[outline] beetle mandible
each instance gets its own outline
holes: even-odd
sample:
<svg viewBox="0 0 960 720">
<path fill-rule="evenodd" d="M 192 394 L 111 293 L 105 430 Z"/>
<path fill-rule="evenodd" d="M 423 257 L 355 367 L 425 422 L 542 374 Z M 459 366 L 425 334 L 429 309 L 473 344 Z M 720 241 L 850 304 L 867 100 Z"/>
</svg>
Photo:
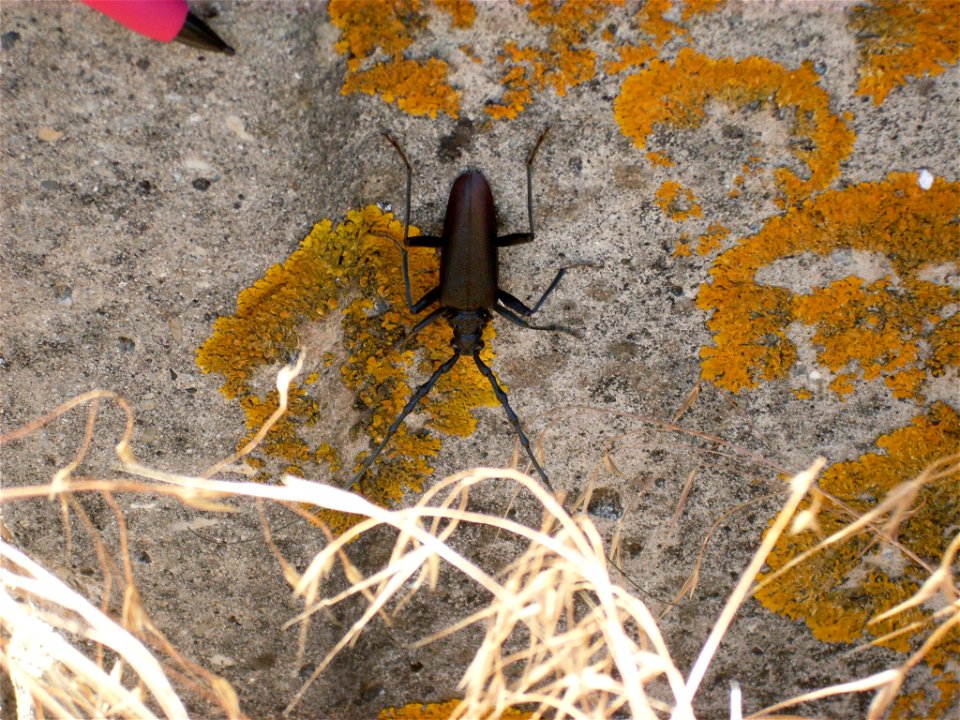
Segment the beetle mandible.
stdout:
<svg viewBox="0 0 960 720">
<path fill-rule="evenodd" d="M 490 184 L 479 170 L 464 172 L 454 181 L 447 204 L 442 236 L 408 236 L 411 200 L 412 166 L 398 142 L 385 131 L 384 136 L 394 147 L 406 166 L 405 224 L 402 266 L 407 304 L 412 314 L 418 314 L 436 302 L 438 307 L 417 323 L 407 335 L 407 340 L 442 315 L 453 328 L 453 355 L 436 369 L 427 381 L 418 387 L 373 452 L 343 487 L 348 488 L 360 480 L 382 451 L 405 418 L 428 393 L 441 376 L 452 369 L 463 354 L 471 356 L 480 371 L 488 380 L 539 477 L 547 488 L 552 489 L 545 472 L 535 457 L 517 416 L 490 368 L 479 357 L 484 346 L 482 335 L 493 311 L 528 329 L 558 331 L 576 335 L 571 329 L 554 325 L 536 326 L 523 319 L 536 313 L 554 290 L 569 267 L 561 268 L 536 304 L 530 307 L 498 285 L 498 248 L 532 242 L 534 235 L 532 188 L 532 163 L 550 127 L 541 133 L 526 161 L 529 232 L 497 236 L 496 212 Z M 413 302 L 409 274 L 407 248 L 412 246 L 433 247 L 440 249 L 440 276 L 438 285 Z"/>
</svg>

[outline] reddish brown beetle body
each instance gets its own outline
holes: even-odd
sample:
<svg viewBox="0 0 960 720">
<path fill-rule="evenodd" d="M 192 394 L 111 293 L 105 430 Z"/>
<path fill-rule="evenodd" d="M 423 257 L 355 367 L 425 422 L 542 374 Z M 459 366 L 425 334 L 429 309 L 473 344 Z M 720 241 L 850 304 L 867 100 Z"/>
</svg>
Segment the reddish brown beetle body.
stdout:
<svg viewBox="0 0 960 720">
<path fill-rule="evenodd" d="M 390 135 L 384 134 L 401 156 L 407 169 L 404 245 L 402 264 L 407 303 L 412 313 L 416 315 L 435 303 L 438 307 L 415 325 L 408 335 L 408 339 L 439 317 L 447 318 L 453 329 L 453 355 L 436 369 L 429 379 L 418 388 L 386 432 L 381 442 L 344 486 L 348 488 L 359 481 L 380 454 L 403 420 L 427 394 L 439 378 L 453 367 L 462 355 L 471 355 L 477 367 L 488 380 L 536 471 L 545 485 L 550 488 L 547 476 L 532 452 L 529 441 L 493 372 L 480 358 L 483 332 L 493 311 L 526 328 L 574 332 L 559 326 L 534 326 L 524 319 L 537 311 L 558 284 L 566 269 L 561 267 L 550 285 L 532 308 L 498 286 L 498 248 L 532 241 L 534 237 L 533 222 L 531 164 L 546 133 L 545 129 L 527 159 L 528 211 L 531 232 L 497 236 L 496 211 L 491 188 L 485 177 L 478 171 L 465 172 L 456 179 L 450 192 L 441 236 L 408 236 L 410 209 L 412 167 L 398 143 Z M 407 251 L 408 246 L 434 247 L 440 250 L 440 283 L 414 303 L 411 296 Z"/>
<path fill-rule="evenodd" d="M 477 171 L 462 173 L 454 183 L 449 196 L 443 228 L 439 285 L 440 291 L 439 306 L 459 310 L 493 309 L 497 304 L 498 277 L 497 234 L 495 208 L 491 189 L 485 177 Z"/>
</svg>

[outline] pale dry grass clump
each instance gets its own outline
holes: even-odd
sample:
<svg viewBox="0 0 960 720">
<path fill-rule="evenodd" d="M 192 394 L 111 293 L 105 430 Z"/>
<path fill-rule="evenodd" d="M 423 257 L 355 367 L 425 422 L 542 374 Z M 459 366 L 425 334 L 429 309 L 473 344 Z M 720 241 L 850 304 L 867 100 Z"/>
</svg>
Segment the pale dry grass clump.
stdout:
<svg viewBox="0 0 960 720">
<path fill-rule="evenodd" d="M 112 494 L 126 492 L 164 494 L 213 513 L 236 510 L 222 499 L 247 497 L 281 503 L 301 514 L 303 504 L 356 514 L 366 519 L 339 537 L 333 537 L 302 574 L 279 554 L 264 520 L 264 536 L 305 610 L 287 623 L 300 626 L 300 661 L 313 614 L 355 595 L 367 602 L 356 621 L 290 702 L 291 710 L 336 654 L 353 643 L 375 617 L 389 624 L 419 590 L 435 586 L 444 563 L 462 573 L 490 597 L 485 608 L 419 642 L 424 644 L 475 624 L 485 633 L 460 683 L 464 698 L 453 714 L 460 718 L 496 717 L 512 706 L 528 709 L 538 718 L 695 718 L 693 699 L 708 667 L 739 606 L 750 596 L 765 558 L 783 532 L 803 530 L 817 520 L 813 512 L 796 513 L 823 465 L 822 459 L 790 481 L 784 506 L 734 589 L 688 675 L 678 670 L 648 606 L 612 579 L 617 576 L 598 531 L 585 514 L 572 514 L 532 478 L 508 469 L 475 469 L 436 483 L 415 506 L 390 511 L 335 487 L 288 476 L 277 486 L 209 479 L 214 475 L 239 469 L 236 462 L 256 445 L 285 410 L 288 385 L 300 367 L 283 369 L 277 379 L 282 405 L 249 446 L 199 476 L 174 475 L 141 465 L 131 451 L 132 416 L 122 399 L 110 393 L 93 393 L 74 400 L 25 428 L 2 436 L 3 444 L 35 432 L 78 405 L 89 405 L 87 431 L 76 458 L 45 485 L 4 489 L 3 503 L 57 497 L 64 511 L 86 518 L 75 494 L 99 492 L 113 509 L 120 532 L 119 562 L 109 556 L 91 523 L 83 523 L 95 544 L 106 584 L 99 609 L 12 545 L 1 544 L 2 663 L 16 690 L 19 717 L 185 718 L 184 692 L 203 699 L 225 717 L 242 718 L 235 692 L 226 681 L 181 657 L 152 624 L 136 589 L 126 545 L 126 525 Z M 922 646 L 899 667 L 793 698 L 749 716 L 760 718 L 797 703 L 843 693 L 875 691 L 868 718 L 880 718 L 891 705 L 908 672 L 960 622 L 960 594 L 951 570 L 960 547 L 960 533 L 915 597 L 883 615 L 890 616 L 942 594 L 940 611 Z M 76 476 L 92 436 L 100 401 L 116 401 L 127 414 L 127 429 L 116 450 L 126 476 L 110 480 Z M 897 525 L 923 485 L 956 468 L 956 456 L 898 488 L 871 512 L 821 543 L 821 549 L 855 532 L 872 532 L 883 542 L 895 542 Z M 540 529 L 467 510 L 470 491 L 480 484 L 497 482 L 525 488 L 544 508 Z M 452 549 L 450 539 L 467 525 L 484 526 L 514 537 L 527 549 L 505 568 L 485 568 Z M 390 561 L 384 569 L 364 577 L 347 553 L 350 541 L 383 524 L 398 534 Z M 352 586 L 336 595 L 324 597 L 324 581 L 339 563 Z M 739 687 L 731 690 L 731 718 L 741 718 Z M 110 604 L 112 583 L 121 588 L 119 608 Z"/>
</svg>

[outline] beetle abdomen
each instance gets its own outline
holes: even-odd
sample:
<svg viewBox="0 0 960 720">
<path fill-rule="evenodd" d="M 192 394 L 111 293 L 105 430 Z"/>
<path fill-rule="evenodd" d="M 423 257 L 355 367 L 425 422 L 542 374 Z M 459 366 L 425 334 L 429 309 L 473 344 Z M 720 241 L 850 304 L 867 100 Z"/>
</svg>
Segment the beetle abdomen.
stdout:
<svg viewBox="0 0 960 720">
<path fill-rule="evenodd" d="M 495 208 L 490 185 L 481 173 L 475 171 L 461 174 L 454 183 L 449 198 L 444 224 L 443 236 L 446 240 L 441 250 L 440 285 L 440 306 L 461 310 L 473 310 L 496 307 L 498 275 Z"/>
</svg>

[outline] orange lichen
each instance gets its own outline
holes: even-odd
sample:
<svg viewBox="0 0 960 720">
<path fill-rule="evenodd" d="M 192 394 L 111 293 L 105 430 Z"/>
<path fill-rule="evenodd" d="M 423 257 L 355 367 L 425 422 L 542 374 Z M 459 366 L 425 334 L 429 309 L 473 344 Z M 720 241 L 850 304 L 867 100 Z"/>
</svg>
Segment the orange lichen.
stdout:
<svg viewBox="0 0 960 720">
<path fill-rule="evenodd" d="M 656 166 L 667 167 L 672 167 L 677 164 L 669 157 L 660 153 L 654 152 L 646 152 L 646 157 L 650 163 Z"/>
<path fill-rule="evenodd" d="M 648 0 L 641 5 L 635 16 L 636 23 L 643 32 L 652 38 L 651 42 L 624 45 L 614 48 L 621 59 L 605 63 L 605 72 L 615 74 L 634 67 L 642 67 L 655 58 L 666 43 L 676 37 L 684 36 L 689 34 L 686 27 L 667 18 L 678 3 L 672 0 Z M 687 23 L 697 15 L 714 11 L 718 8 L 721 0 L 684 0 L 680 14 L 681 23 Z"/>
<path fill-rule="evenodd" d="M 444 112 L 453 117 L 457 117 L 459 102 L 459 93 L 446 82 L 448 68 L 445 62 L 435 59 L 430 59 L 425 62 L 413 60 L 396 60 L 386 63 L 379 63 L 368 69 L 349 73 L 345 79 L 342 92 L 346 94 L 361 92 L 372 96 L 377 95 L 388 103 L 396 103 L 398 108 L 412 115 L 428 115 L 434 119 L 438 112 Z"/>
<path fill-rule="evenodd" d="M 878 638 L 903 628 L 907 631 L 877 644 L 905 653 L 920 639 L 931 618 L 930 608 L 913 608 L 881 623 L 867 624 L 872 617 L 910 598 L 928 577 L 930 567 L 936 567 L 960 525 L 960 472 L 955 471 L 925 485 L 900 523 L 895 545 L 880 541 L 870 529 L 814 554 L 755 593 L 765 607 L 793 619 L 804 620 L 815 637 L 824 642 L 856 642 L 868 632 Z M 819 530 L 782 537 L 766 561 L 773 572 L 818 543 L 822 537 L 841 529 L 871 509 L 896 486 L 917 476 L 934 461 L 956 453 L 960 442 L 960 419 L 955 409 L 937 402 L 928 413 L 914 418 L 912 424 L 877 439 L 878 452 L 832 466 L 824 473 L 818 486 L 838 503 L 817 492 Z M 960 654 L 960 633 L 945 637 L 926 657 L 926 661 L 944 682 L 941 694 L 953 684 L 952 699 L 957 701 L 956 679 L 947 662 Z"/>
<path fill-rule="evenodd" d="M 916 397 L 925 374 L 915 366 L 919 358 L 921 337 L 918 332 L 924 324 L 926 312 L 930 309 L 939 309 L 950 302 L 952 294 L 948 288 L 930 285 L 918 288 L 908 303 L 888 278 L 868 284 L 856 277 L 851 276 L 835 282 L 813 294 L 796 298 L 793 304 L 794 317 L 802 323 L 818 327 L 812 342 L 823 348 L 818 359 L 834 372 L 839 372 L 851 362 L 858 364 L 864 381 L 882 377 L 898 398 Z M 857 376 L 852 371 L 838 375 L 852 380 Z"/>
<path fill-rule="evenodd" d="M 456 118 L 459 107 L 459 94 L 447 81 L 449 67 L 444 61 L 434 58 L 423 61 L 403 57 L 405 52 L 426 23 L 428 17 L 423 13 L 420 0 L 331 0 L 328 7 L 332 23 L 341 29 L 341 38 L 336 45 L 338 52 L 347 56 L 347 71 L 341 93 L 346 94 L 361 92 L 379 96 L 389 103 L 395 102 L 399 108 L 410 114 L 435 116 L 442 111 Z M 463 27 L 472 23 L 472 4 L 456 0 L 446 0 L 442 8 L 451 13 L 454 26 Z"/>
<path fill-rule="evenodd" d="M 341 29 L 341 38 L 336 45 L 337 52 L 347 55 L 349 70 L 357 70 L 365 59 L 373 55 L 379 50 L 389 56 L 398 56 L 413 42 L 412 31 L 413 19 L 420 9 L 420 0 L 367 0 L 361 3 L 350 0 L 331 0 L 328 6 L 332 24 Z"/>
<path fill-rule="evenodd" d="M 856 36 L 860 50 L 859 83 L 857 94 L 871 97 L 878 106 L 894 88 L 905 84 L 910 77 L 934 76 L 944 72 L 947 66 L 956 63 L 960 57 L 960 1 L 956 0 L 876 0 L 872 3 L 856 5 L 850 11 L 850 25 Z"/>
<path fill-rule="evenodd" d="M 638 12 L 636 17 L 642 30 L 653 38 L 656 46 L 661 47 L 676 35 L 683 35 L 687 33 L 686 29 L 669 20 L 664 16 L 672 10 L 672 0 L 647 0 Z"/>
<path fill-rule="evenodd" d="M 453 27 L 466 29 L 472 26 L 476 18 L 476 8 L 471 0 L 433 0 L 438 8 L 450 16 Z"/>
<path fill-rule="evenodd" d="M 515 118 L 533 102 L 535 95 L 549 88 L 561 98 L 571 89 L 596 77 L 598 53 L 616 53 L 620 59 L 605 62 L 606 73 L 614 73 L 644 65 L 655 58 L 665 42 L 689 31 L 683 26 L 697 14 L 713 11 L 719 4 L 717 0 L 650 0 L 637 11 L 636 26 L 653 41 L 618 44 L 616 34 L 603 27 L 605 21 L 620 22 L 623 17 L 611 18 L 611 10 L 622 6 L 624 0 L 515 0 L 525 11 L 530 22 L 546 30 L 546 40 L 523 47 L 512 41 L 503 42 L 496 60 L 503 69 L 498 80 L 502 88 L 499 99 L 487 103 L 484 110 L 494 120 Z M 344 94 L 363 92 L 394 103 L 408 114 L 436 116 L 440 111 L 456 117 L 459 112 L 460 95 L 449 81 L 450 70 L 446 60 L 435 57 L 422 43 L 432 19 L 431 6 L 450 17 L 449 27 L 458 32 L 474 27 L 478 6 L 470 0 L 331 0 L 328 7 L 332 23 L 342 31 L 336 50 L 346 56 L 347 69 L 342 90 Z M 483 63 L 469 42 L 458 45 L 469 61 Z M 681 18 L 676 22 L 667 19 L 671 14 Z"/>
<path fill-rule="evenodd" d="M 697 250 L 698 254 L 705 256 L 721 248 L 723 241 L 729 236 L 729 229 L 720 223 L 713 223 L 707 229 L 706 233 L 698 237 Z"/>
<path fill-rule="evenodd" d="M 268 269 L 263 278 L 239 294 L 236 314 L 216 319 L 212 335 L 197 351 L 197 362 L 204 371 L 222 374 L 224 396 L 238 401 L 245 414 L 250 438 L 277 407 L 276 389 L 272 389 L 273 370 L 302 348 L 307 352 L 309 366 L 303 380 L 291 387 L 290 412 L 272 429 L 251 459 L 251 464 L 274 472 L 291 471 L 311 477 L 341 480 L 357 466 L 362 455 L 344 457 L 347 433 L 342 425 L 353 409 L 329 399 L 339 394 L 352 399 L 360 412 L 353 429 L 376 443 L 411 395 L 410 370 L 426 373 L 451 356 L 451 329 L 439 321 L 422 330 L 412 344 L 420 353 L 397 347 L 415 321 L 406 307 L 400 261 L 403 226 L 391 216 L 372 206 L 352 212 L 335 229 L 328 219 L 317 224 L 289 259 Z M 475 430 L 474 408 L 497 403 L 488 383 L 472 363 L 460 363 L 439 381 L 419 411 L 428 419 L 422 430 L 402 426 L 359 488 L 372 499 L 383 503 L 399 499 L 406 488 L 417 489 L 432 469 L 429 459 L 439 453 L 440 440 L 434 431 L 465 436 Z M 433 249 L 410 249 L 411 277 L 416 298 L 436 284 L 437 258 Z M 481 356 L 491 362 L 492 324 L 483 335 L 488 344 Z M 338 530 L 346 526 L 345 518 L 326 518 Z"/>
<path fill-rule="evenodd" d="M 692 256 L 692 250 L 690 244 L 690 237 L 687 233 L 683 233 L 677 240 L 672 255 L 679 258 Z"/>
<path fill-rule="evenodd" d="M 954 263 L 960 255 L 960 227 L 955 216 L 960 203 L 960 184 L 937 180 L 928 191 L 918 186 L 916 174 L 896 173 L 884 181 L 827 192 L 771 221 L 758 233 L 718 257 L 710 272 L 712 282 L 701 285 L 697 305 L 714 313 L 708 322 L 716 346 L 701 348 L 703 378 L 734 392 L 757 386 L 760 381 L 784 377 L 796 360 L 797 350 L 785 334 L 789 325 L 796 321 L 814 326 L 819 362 L 839 374 L 829 386 L 841 396 L 854 390 L 853 379 L 883 379 L 897 396 L 919 398 L 920 383 L 929 374 L 941 376 L 957 366 L 957 320 L 951 309 L 960 299 L 957 289 L 922 278 L 925 267 Z M 779 259 L 809 253 L 824 256 L 843 250 L 869 251 L 887 258 L 895 274 L 869 283 L 853 276 L 836 280 L 807 294 L 793 295 L 787 288 L 758 284 L 757 272 Z"/>
<path fill-rule="evenodd" d="M 378 720 L 448 720 L 453 717 L 464 717 L 462 713 L 456 713 L 462 702 L 458 700 L 450 700 L 445 702 L 425 704 L 413 703 L 397 708 L 386 708 L 378 713 Z M 522 720 L 533 717 L 532 713 L 511 708 L 507 708 L 495 717 Z M 477 720 L 485 720 L 493 716 L 485 716 Z"/>
<path fill-rule="evenodd" d="M 692 191 L 673 181 L 665 181 L 658 189 L 656 193 L 657 204 L 671 219 L 677 222 L 702 216 L 702 210 L 696 201 L 696 197 Z"/>
<path fill-rule="evenodd" d="M 736 109 L 769 104 L 779 109 L 789 108 L 794 111 L 791 133 L 797 141 L 790 151 L 806 166 L 808 177 L 804 179 L 794 171 L 783 167 L 776 168 L 773 173 L 782 194 L 781 205 L 792 205 L 827 187 L 839 173 L 840 165 L 853 149 L 854 134 L 841 119 L 830 111 L 828 94 L 818 84 L 817 75 L 808 63 L 792 71 L 766 58 L 750 57 L 742 60 L 709 58 L 687 48 L 680 50 L 673 64 L 653 59 L 648 68 L 625 79 L 615 103 L 615 117 L 623 133 L 632 139 L 637 148 L 644 149 L 656 125 L 663 124 L 681 128 L 697 128 L 705 121 L 709 101 L 719 102 Z"/>
<path fill-rule="evenodd" d="M 657 56 L 658 50 L 652 45 L 645 43 L 637 45 L 625 45 L 617 47 L 616 51 L 621 59 L 607 62 L 604 67 L 605 71 L 610 74 L 615 74 L 634 67 L 641 67 Z"/>
<path fill-rule="evenodd" d="M 677 6 L 682 6 L 679 16 L 682 23 L 689 22 L 696 15 L 715 11 L 719 6 L 722 0 L 683 0 L 679 3 L 675 0 L 647 0 L 641 6 L 635 16 L 638 25 L 642 31 L 653 38 L 653 46 L 658 49 L 663 47 L 666 43 L 675 38 L 688 35 L 688 29 L 681 24 L 668 19 L 669 14 L 674 13 Z M 636 48 L 641 51 L 647 45 L 641 45 Z M 634 58 L 640 56 L 630 53 Z M 631 63 L 637 65 L 642 63 Z"/>
<path fill-rule="evenodd" d="M 683 0 L 683 7 L 681 15 L 683 21 L 688 21 L 696 15 L 717 11 L 726 0 Z"/>
<path fill-rule="evenodd" d="M 546 48 L 522 47 L 513 42 L 507 42 L 497 61 L 506 68 L 499 82 L 506 88 L 499 102 L 488 105 L 485 109 L 492 119 L 513 119 L 532 102 L 533 94 L 550 86 L 558 96 L 564 96 L 570 88 L 592 79 L 596 72 L 596 59 L 594 51 L 584 46 L 590 35 L 595 32 L 611 6 L 622 4 L 622 0 L 566 0 L 557 7 L 549 0 L 517 0 L 528 7 L 528 17 L 535 23 L 548 29 L 549 34 Z"/>
</svg>

